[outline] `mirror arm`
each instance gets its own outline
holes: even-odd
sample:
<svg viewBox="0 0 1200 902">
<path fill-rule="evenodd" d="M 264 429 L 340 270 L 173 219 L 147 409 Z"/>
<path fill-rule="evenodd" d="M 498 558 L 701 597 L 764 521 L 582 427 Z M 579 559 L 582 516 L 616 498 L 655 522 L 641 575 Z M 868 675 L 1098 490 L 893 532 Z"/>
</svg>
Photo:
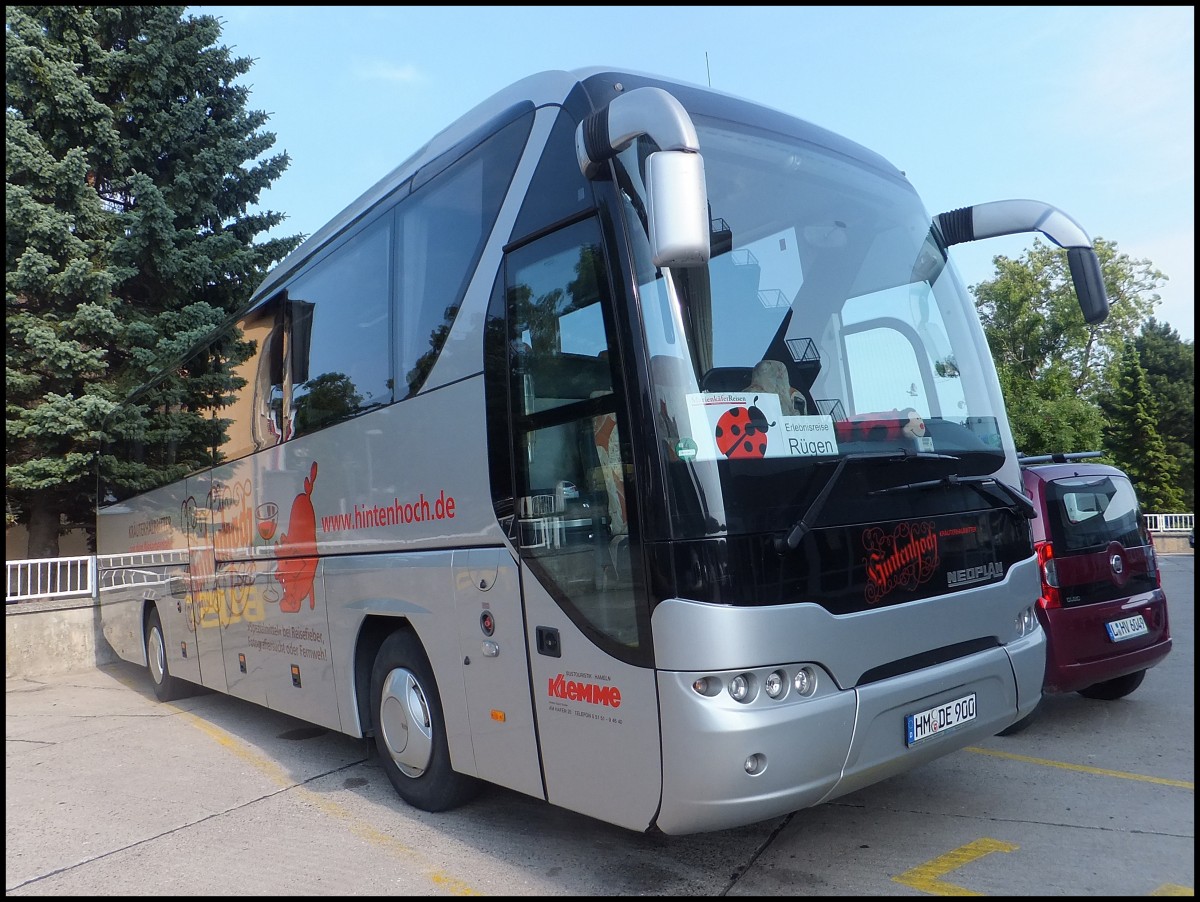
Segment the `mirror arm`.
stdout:
<svg viewBox="0 0 1200 902">
<path fill-rule="evenodd" d="M 642 135 L 650 137 L 661 150 L 699 153 L 698 136 L 690 117 L 676 98 L 661 88 L 643 87 L 617 96 L 604 108 L 586 117 L 576 129 L 575 143 L 578 161 L 584 176 L 590 179 L 595 176 L 601 163 L 627 148 L 633 140 Z"/>
<path fill-rule="evenodd" d="M 946 246 L 998 236 L 1036 231 L 1040 232 L 1054 244 L 1067 250 L 1069 268 L 1085 321 L 1089 324 L 1097 324 L 1107 318 L 1109 307 L 1100 264 L 1089 236 L 1071 217 L 1049 204 L 1031 200 L 1004 200 L 961 208 L 934 216 L 934 222 Z"/>
</svg>

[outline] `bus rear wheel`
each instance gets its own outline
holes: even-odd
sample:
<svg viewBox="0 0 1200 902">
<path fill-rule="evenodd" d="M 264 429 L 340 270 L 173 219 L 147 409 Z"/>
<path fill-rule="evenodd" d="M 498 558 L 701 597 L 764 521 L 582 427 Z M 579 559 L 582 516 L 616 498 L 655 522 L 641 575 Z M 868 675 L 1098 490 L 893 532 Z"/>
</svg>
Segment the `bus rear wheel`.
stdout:
<svg viewBox="0 0 1200 902">
<path fill-rule="evenodd" d="M 372 672 L 371 693 L 375 740 L 383 768 L 400 797 L 415 808 L 433 812 L 449 810 L 466 802 L 478 792 L 479 784 L 476 779 L 454 771 L 451 765 L 445 723 L 438 691 L 428 659 L 415 635 L 399 630 L 384 641 L 376 657 Z"/>
<path fill-rule="evenodd" d="M 183 697 L 189 692 L 187 683 L 171 675 L 166 654 L 166 645 L 161 620 L 156 608 L 151 608 L 147 616 L 146 629 L 146 654 L 149 671 L 157 699 L 162 702 L 169 702 Z"/>
</svg>

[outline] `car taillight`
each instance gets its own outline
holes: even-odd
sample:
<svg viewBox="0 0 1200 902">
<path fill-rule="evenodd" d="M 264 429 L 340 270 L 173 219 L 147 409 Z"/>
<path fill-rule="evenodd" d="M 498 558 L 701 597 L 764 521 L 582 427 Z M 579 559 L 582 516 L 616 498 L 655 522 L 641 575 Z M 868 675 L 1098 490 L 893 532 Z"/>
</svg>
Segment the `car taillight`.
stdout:
<svg viewBox="0 0 1200 902">
<path fill-rule="evenodd" d="M 1061 607 L 1061 597 L 1058 580 L 1056 563 L 1054 559 L 1052 543 L 1048 541 L 1035 542 L 1035 551 L 1037 556 L 1041 581 L 1042 593 L 1039 603 L 1043 609 Z"/>
<path fill-rule="evenodd" d="M 1148 545 L 1147 562 L 1147 569 L 1149 574 L 1155 579 L 1156 587 L 1162 589 L 1161 574 L 1157 566 L 1157 555 L 1152 534 L 1147 532 Z"/>
</svg>

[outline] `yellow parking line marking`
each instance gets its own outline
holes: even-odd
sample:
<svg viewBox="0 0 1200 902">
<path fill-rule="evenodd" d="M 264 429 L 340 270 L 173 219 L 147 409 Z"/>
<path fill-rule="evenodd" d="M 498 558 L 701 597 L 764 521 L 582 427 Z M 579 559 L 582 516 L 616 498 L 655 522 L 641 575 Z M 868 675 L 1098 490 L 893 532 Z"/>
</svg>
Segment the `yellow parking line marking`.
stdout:
<svg viewBox="0 0 1200 902">
<path fill-rule="evenodd" d="M 1163 884 L 1150 893 L 1151 896 L 1194 896 L 1194 888 L 1173 884 Z"/>
<path fill-rule="evenodd" d="M 1018 845 L 988 838 L 981 838 L 958 848 L 892 878 L 893 881 L 933 895 L 946 896 L 981 896 L 985 894 L 939 879 L 944 875 L 976 860 L 994 852 L 1012 852 L 1020 849 Z"/>
<path fill-rule="evenodd" d="M 255 752 L 231 735 L 201 718 L 181 709 L 175 708 L 188 722 L 226 749 L 264 774 L 281 787 L 300 793 L 307 803 L 327 814 L 344 822 L 353 833 L 369 842 L 387 849 L 394 856 L 420 860 L 421 854 L 361 820 L 350 810 L 298 784 L 274 761 Z M 427 867 L 426 872 L 431 882 L 453 895 L 472 896 L 484 894 L 466 883 L 438 869 Z"/>
<path fill-rule="evenodd" d="M 1155 777 L 1093 767 L 1085 765 L 1073 764 L 977 747 L 965 747 L 966 751 L 1007 759 L 1073 771 L 1174 787 L 1194 791 L 1194 783 L 1186 781 Z"/>
</svg>

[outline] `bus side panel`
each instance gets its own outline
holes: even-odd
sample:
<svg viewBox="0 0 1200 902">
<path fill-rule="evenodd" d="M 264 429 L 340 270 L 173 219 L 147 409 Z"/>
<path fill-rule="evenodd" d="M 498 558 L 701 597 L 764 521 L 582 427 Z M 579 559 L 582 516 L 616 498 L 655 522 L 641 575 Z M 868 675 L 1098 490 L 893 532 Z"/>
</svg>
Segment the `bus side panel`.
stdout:
<svg viewBox="0 0 1200 902">
<path fill-rule="evenodd" d="M 523 568 L 527 617 L 527 640 L 530 646 L 534 704 L 542 750 L 548 802 L 633 830 L 644 831 L 655 821 L 662 785 L 658 703 L 654 671 L 625 664 L 600 650 L 573 623 L 528 570 Z"/>
<path fill-rule="evenodd" d="M 215 551 L 220 523 L 213 510 L 220 506 L 213 490 L 214 481 L 210 472 L 190 477 L 186 480 L 187 497 L 183 500 L 181 517 L 188 539 L 189 572 L 187 580 L 187 598 L 182 607 L 193 641 L 189 656 L 198 660 L 200 681 L 204 686 L 220 692 L 230 692 L 222 657 L 222 627 L 228 624 L 230 616 L 227 594 L 219 582 Z M 171 642 L 172 632 L 163 618 L 169 655 L 179 653 L 178 643 Z M 169 661 L 173 675 L 179 676 L 175 660 Z M 261 698 L 251 696 L 250 700 L 262 702 Z"/>
<path fill-rule="evenodd" d="M 502 542 L 503 538 L 491 501 L 487 444 L 483 433 L 484 411 L 482 376 L 437 388 L 252 455 L 223 470 L 216 515 L 221 527 L 215 555 L 222 562 L 246 562 L 245 570 L 280 574 L 281 606 L 308 605 L 307 589 L 312 577 L 311 567 L 276 568 L 275 561 L 372 552 L 429 549 Z"/>
<path fill-rule="evenodd" d="M 529 673 L 517 566 L 508 548 L 490 547 L 455 551 L 455 608 L 460 640 L 459 659 L 463 663 L 467 710 L 478 777 L 538 798 L 545 798 L 530 694 Z"/>
<path fill-rule="evenodd" d="M 104 640 L 121 659 L 146 667 L 147 661 L 142 619 L 143 603 L 142 588 L 124 583 L 125 570 L 100 568 L 98 573 L 99 591 L 99 614 Z"/>
<path fill-rule="evenodd" d="M 321 571 L 319 566 L 313 584 L 311 603 L 294 612 L 281 612 L 277 605 L 266 604 L 262 622 L 244 621 L 240 627 L 246 644 L 256 655 L 268 657 L 263 672 L 267 703 L 270 708 L 340 732 L 342 724 L 337 698 L 335 671 L 329 636 L 327 597 Z M 236 656 L 226 651 L 226 667 L 231 668 L 237 664 Z M 237 634 L 232 629 L 226 632 L 227 642 Z"/>
<path fill-rule="evenodd" d="M 212 470 L 211 511 L 214 561 L 216 570 L 214 607 L 218 615 L 221 666 L 230 694 L 335 730 L 341 729 L 334 679 L 326 603 L 315 548 L 315 523 L 303 509 L 311 491 L 311 463 L 304 455 L 285 475 L 272 468 L 271 475 L 294 482 L 296 503 L 284 509 L 273 525 L 278 546 L 269 545 L 264 521 L 257 514 L 261 502 L 256 487 L 266 479 L 265 469 L 279 460 L 274 449 Z M 267 556 L 282 549 L 285 555 Z"/>
<path fill-rule="evenodd" d="M 327 728 L 341 731 L 323 585 L 319 569 L 314 575 L 311 603 L 294 612 L 281 612 L 279 604 L 270 602 L 275 586 L 266 577 L 247 583 L 243 573 L 222 564 L 217 580 L 225 618 L 220 632 L 222 663 L 230 694 Z"/>
<path fill-rule="evenodd" d="M 220 662 L 229 694 L 259 704 L 268 705 L 267 686 L 270 668 L 284 666 L 279 657 L 284 654 L 281 626 L 277 621 L 269 625 L 265 624 L 267 606 L 263 599 L 271 590 L 264 577 L 254 579 L 247 585 L 245 572 L 236 564 L 217 564 L 218 609 L 223 613 L 218 620 L 220 643 Z"/>
<path fill-rule="evenodd" d="M 410 628 L 417 634 L 433 669 L 443 709 L 452 764 L 458 772 L 475 776 L 463 667 L 454 604 L 453 551 L 443 550 L 376 555 L 331 556 L 322 562 L 324 592 L 329 601 L 329 627 L 339 706 L 343 714 L 343 732 L 358 736 L 372 729 L 372 724 L 357 720 L 357 696 L 370 694 L 370 685 L 355 682 L 355 652 L 364 620 L 371 617 L 393 620 L 396 629 Z"/>
<path fill-rule="evenodd" d="M 144 619 L 147 604 L 154 604 L 159 611 L 166 640 L 170 644 L 186 641 L 194 645 L 194 639 L 185 634 L 194 633 L 192 622 L 186 618 L 178 622 L 176 615 L 183 612 L 183 604 L 186 598 L 187 567 L 182 564 L 148 564 L 142 561 L 138 567 L 98 566 L 99 610 L 102 631 L 106 642 L 121 659 L 143 666 L 147 665 Z M 199 682 L 198 662 L 181 659 L 181 678 Z M 178 560 L 184 560 L 181 552 Z"/>
<path fill-rule="evenodd" d="M 104 637 L 122 659 L 145 666 L 146 660 L 143 614 L 147 601 L 156 604 L 163 628 L 167 661 L 172 676 L 202 684 L 201 660 L 197 640 L 197 613 L 190 603 L 191 575 L 188 547 L 187 490 L 184 484 L 175 487 L 158 489 L 99 510 L 97 524 L 98 572 L 100 615 Z"/>
</svg>

